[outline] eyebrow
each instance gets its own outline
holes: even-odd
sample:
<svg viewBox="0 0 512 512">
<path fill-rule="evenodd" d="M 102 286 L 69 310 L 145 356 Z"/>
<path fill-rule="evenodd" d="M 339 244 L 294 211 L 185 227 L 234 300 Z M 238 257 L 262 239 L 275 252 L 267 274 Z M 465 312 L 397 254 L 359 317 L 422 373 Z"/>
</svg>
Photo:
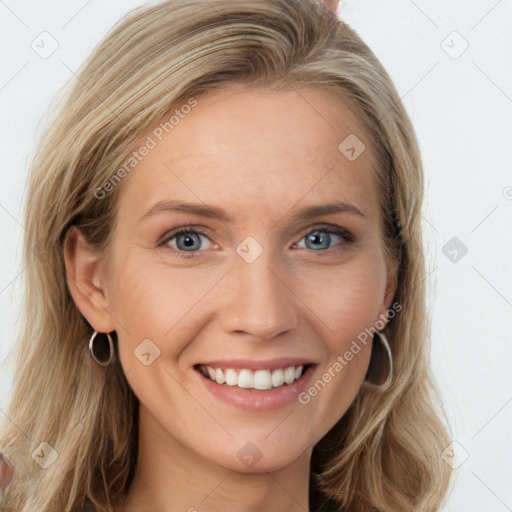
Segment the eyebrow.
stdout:
<svg viewBox="0 0 512 512">
<path fill-rule="evenodd" d="M 143 220 L 159 213 L 188 213 L 207 218 L 218 219 L 226 223 L 232 222 L 233 218 L 222 208 L 211 205 L 177 200 L 163 200 L 158 202 L 143 214 L 139 221 Z M 351 213 L 365 218 L 365 214 L 358 208 L 355 205 L 340 201 L 336 201 L 326 204 L 309 206 L 302 209 L 295 214 L 291 219 L 292 222 L 298 222 L 325 215 L 340 213 Z"/>
</svg>

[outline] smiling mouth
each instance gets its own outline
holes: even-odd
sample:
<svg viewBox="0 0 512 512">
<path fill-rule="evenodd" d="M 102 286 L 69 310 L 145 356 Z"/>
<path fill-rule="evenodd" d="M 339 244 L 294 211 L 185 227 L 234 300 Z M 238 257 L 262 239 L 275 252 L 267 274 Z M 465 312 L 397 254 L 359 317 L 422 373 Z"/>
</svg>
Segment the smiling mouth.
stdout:
<svg viewBox="0 0 512 512">
<path fill-rule="evenodd" d="M 274 370 L 266 369 L 253 370 L 244 368 L 239 369 L 227 368 L 214 368 L 205 364 L 194 365 L 194 369 L 206 378 L 220 385 L 236 387 L 248 390 L 273 390 L 293 383 L 301 379 L 309 368 L 316 365 L 312 364 L 282 367 Z"/>
</svg>

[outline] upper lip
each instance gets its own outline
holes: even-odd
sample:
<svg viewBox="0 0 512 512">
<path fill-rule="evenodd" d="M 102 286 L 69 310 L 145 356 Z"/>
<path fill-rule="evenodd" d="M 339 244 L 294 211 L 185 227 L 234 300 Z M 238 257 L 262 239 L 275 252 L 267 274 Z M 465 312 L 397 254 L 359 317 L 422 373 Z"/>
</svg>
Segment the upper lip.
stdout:
<svg viewBox="0 0 512 512">
<path fill-rule="evenodd" d="M 318 364 L 309 359 L 294 357 L 283 357 L 271 359 L 263 360 L 239 359 L 219 359 L 212 361 L 206 361 L 202 363 L 199 363 L 195 366 L 202 365 L 207 365 L 213 368 L 252 369 L 252 370 L 265 369 L 274 370 L 291 366 L 295 366 L 313 364 Z"/>
</svg>

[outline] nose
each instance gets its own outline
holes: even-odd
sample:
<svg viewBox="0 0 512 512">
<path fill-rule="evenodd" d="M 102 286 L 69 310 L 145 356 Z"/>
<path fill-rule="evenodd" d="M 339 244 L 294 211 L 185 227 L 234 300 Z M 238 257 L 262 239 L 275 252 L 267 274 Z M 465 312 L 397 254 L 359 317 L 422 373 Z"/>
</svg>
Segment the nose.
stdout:
<svg viewBox="0 0 512 512">
<path fill-rule="evenodd" d="M 245 332 L 260 340 L 269 340 L 280 334 L 297 327 L 298 315 L 295 296 L 289 287 L 284 270 L 267 255 L 267 250 L 263 252 L 255 261 L 249 263 L 242 258 L 236 255 L 233 269 L 228 274 L 224 287 L 221 317 L 222 326 L 225 332 Z"/>
</svg>

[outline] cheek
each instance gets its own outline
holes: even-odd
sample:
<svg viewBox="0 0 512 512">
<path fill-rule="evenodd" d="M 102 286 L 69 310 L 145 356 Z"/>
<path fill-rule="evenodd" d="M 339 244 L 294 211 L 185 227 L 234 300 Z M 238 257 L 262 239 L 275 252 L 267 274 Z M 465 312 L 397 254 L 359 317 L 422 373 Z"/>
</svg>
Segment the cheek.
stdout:
<svg viewBox="0 0 512 512">
<path fill-rule="evenodd" d="M 308 388 L 299 398 L 300 403 L 310 406 L 312 413 L 318 420 L 318 431 L 328 431 L 346 412 L 354 400 L 362 384 L 370 361 L 372 345 L 372 332 L 370 328 L 374 325 L 378 315 L 381 298 L 375 286 L 375 274 L 366 272 L 353 272 L 341 275 L 332 281 L 326 292 L 317 297 L 315 313 L 322 321 L 316 320 L 317 333 L 322 342 L 327 353 L 326 361 L 318 371 Z"/>
<path fill-rule="evenodd" d="M 358 380 L 366 371 L 371 351 L 371 344 L 372 336 L 368 334 L 378 319 L 382 299 L 378 286 L 378 276 L 367 268 L 363 271 L 354 271 L 333 280 L 328 293 L 323 294 L 317 303 L 321 305 L 321 317 L 324 321 L 325 327 L 322 337 L 329 353 L 329 366 L 333 366 L 334 360 L 342 364 L 342 369 L 338 363 L 333 370 L 336 375 L 342 374 L 342 378 L 336 377 L 337 382 L 342 381 L 347 385 L 347 380 Z"/>
<path fill-rule="evenodd" d="M 328 279 L 316 283 L 325 286 L 316 288 L 317 294 L 310 294 L 307 303 L 314 304 L 313 313 L 318 319 L 315 323 L 319 331 L 318 335 L 322 340 L 328 353 L 327 362 L 318 375 L 318 385 L 312 387 L 309 399 L 318 396 L 317 405 L 323 412 L 319 415 L 334 421 L 345 412 L 356 395 L 367 370 L 371 354 L 373 330 L 378 319 L 385 286 L 385 266 L 377 259 L 369 258 L 331 272 Z"/>
<path fill-rule="evenodd" d="M 120 263 L 112 274 L 111 289 L 109 300 L 109 307 L 115 320 L 120 341 L 120 350 L 133 351 L 143 340 L 150 339 L 162 351 L 178 353 L 186 346 L 190 333 L 186 336 L 180 334 L 185 329 L 190 330 L 191 319 L 195 320 L 193 324 L 199 330 L 201 326 L 201 320 L 204 316 L 200 311 L 208 296 L 222 277 L 223 269 L 173 268 L 158 262 L 144 260 L 145 253 L 141 253 Z M 171 337 L 174 341 L 171 345 L 167 342 Z"/>
<path fill-rule="evenodd" d="M 298 283 L 298 293 L 303 297 L 305 302 L 325 325 L 336 335 L 354 333 L 372 325 L 378 319 L 384 296 L 385 286 L 385 266 L 382 261 L 370 255 L 369 257 L 354 258 L 351 262 L 338 267 L 324 268 L 310 275 L 303 276 Z"/>
</svg>

